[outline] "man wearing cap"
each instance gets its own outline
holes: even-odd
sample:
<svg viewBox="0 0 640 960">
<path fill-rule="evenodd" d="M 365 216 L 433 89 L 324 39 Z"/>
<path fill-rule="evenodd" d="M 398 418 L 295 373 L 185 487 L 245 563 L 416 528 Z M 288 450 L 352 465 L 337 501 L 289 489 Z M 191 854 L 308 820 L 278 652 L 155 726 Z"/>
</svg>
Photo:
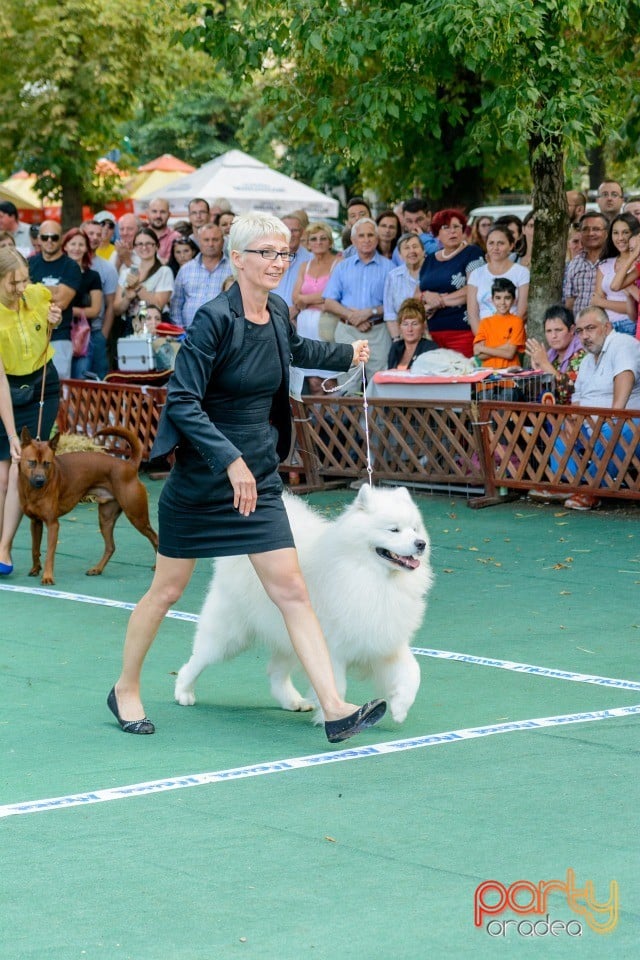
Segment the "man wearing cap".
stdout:
<svg viewBox="0 0 640 960">
<path fill-rule="evenodd" d="M 115 227 L 116 219 L 114 214 L 106 210 L 104 210 L 95 215 L 92 222 L 101 225 L 101 235 L 100 242 L 95 252 L 101 258 L 108 262 L 116 250 L 113 240 L 115 232 Z"/>
<path fill-rule="evenodd" d="M 40 225 L 39 236 L 41 244 L 41 253 L 36 254 L 28 260 L 31 283 L 41 283 L 50 290 L 53 304 L 62 308 L 62 323 L 52 332 L 51 341 L 55 351 L 53 361 L 61 379 L 68 379 L 71 374 L 72 353 L 71 334 L 72 309 L 71 304 L 81 284 L 82 276 L 79 266 L 62 251 L 62 230 L 60 222 L 47 220 Z"/>
<path fill-rule="evenodd" d="M 18 211 L 15 205 L 9 201 L 2 201 L 0 204 L 0 231 L 6 231 L 12 234 L 16 248 L 26 257 L 32 253 L 32 247 L 29 230 L 29 225 L 20 221 L 18 217 Z"/>
<path fill-rule="evenodd" d="M 157 198 L 151 201 L 147 211 L 147 215 L 149 224 L 156 234 L 159 242 L 158 256 L 163 265 L 169 262 L 173 241 L 179 238 L 180 234 L 175 230 L 169 228 L 168 223 L 170 212 L 169 202 L 165 199 Z"/>
</svg>

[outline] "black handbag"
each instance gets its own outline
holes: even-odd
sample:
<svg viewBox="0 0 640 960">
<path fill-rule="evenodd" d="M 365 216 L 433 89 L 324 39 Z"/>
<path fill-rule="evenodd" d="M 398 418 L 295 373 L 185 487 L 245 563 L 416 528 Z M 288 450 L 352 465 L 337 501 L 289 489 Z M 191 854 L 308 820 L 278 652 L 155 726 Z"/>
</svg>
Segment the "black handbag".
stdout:
<svg viewBox="0 0 640 960">
<path fill-rule="evenodd" d="M 10 389 L 12 405 L 15 408 L 23 407 L 31 403 L 35 400 L 36 396 L 35 389 L 37 384 L 23 384 L 25 385 L 17 386 L 11 385 Z"/>
</svg>

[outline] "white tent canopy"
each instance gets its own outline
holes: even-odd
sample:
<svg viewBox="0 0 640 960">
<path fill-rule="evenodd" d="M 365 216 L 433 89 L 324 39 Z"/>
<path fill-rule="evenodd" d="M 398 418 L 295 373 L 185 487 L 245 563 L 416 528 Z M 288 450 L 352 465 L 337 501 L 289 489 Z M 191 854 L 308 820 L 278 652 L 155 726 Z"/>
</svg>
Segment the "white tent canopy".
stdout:
<svg viewBox="0 0 640 960">
<path fill-rule="evenodd" d="M 231 150 L 202 166 L 193 173 L 180 178 L 167 186 L 134 200 L 136 213 L 144 213 L 152 200 L 158 197 L 166 198 L 169 202 L 172 217 L 186 216 L 188 203 L 192 198 L 202 198 L 210 202 L 220 198 L 228 200 L 234 212 L 239 213 L 255 210 L 282 216 L 302 208 L 313 217 L 337 217 L 339 206 L 338 201 L 272 169 L 265 164 L 238 150 Z"/>
</svg>

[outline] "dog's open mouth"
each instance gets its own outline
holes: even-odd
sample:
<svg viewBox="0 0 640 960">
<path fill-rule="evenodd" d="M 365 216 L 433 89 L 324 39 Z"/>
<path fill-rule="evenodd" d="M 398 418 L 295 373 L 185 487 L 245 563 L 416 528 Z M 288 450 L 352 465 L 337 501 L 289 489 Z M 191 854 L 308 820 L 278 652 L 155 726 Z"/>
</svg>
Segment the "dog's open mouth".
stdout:
<svg viewBox="0 0 640 960">
<path fill-rule="evenodd" d="M 420 565 L 420 561 L 418 558 L 411 555 L 405 556 L 397 554 L 384 548 L 376 547 L 376 553 L 382 558 L 404 569 L 412 570 L 417 569 Z"/>
</svg>

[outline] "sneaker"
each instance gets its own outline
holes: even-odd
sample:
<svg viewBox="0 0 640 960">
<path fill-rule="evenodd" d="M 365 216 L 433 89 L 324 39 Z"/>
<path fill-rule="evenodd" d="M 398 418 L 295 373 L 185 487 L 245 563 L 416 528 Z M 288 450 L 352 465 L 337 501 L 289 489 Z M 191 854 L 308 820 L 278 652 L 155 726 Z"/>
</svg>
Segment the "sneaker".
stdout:
<svg viewBox="0 0 640 960">
<path fill-rule="evenodd" d="M 586 511 L 597 508 L 600 504 L 599 498 L 591 495 L 578 493 L 565 500 L 565 507 L 571 509 L 579 511 Z"/>
<path fill-rule="evenodd" d="M 551 491 L 539 489 L 532 489 L 528 491 L 528 496 L 533 499 L 546 502 L 557 501 L 561 502 L 566 501 L 569 496 L 568 494 L 556 493 Z"/>
</svg>

